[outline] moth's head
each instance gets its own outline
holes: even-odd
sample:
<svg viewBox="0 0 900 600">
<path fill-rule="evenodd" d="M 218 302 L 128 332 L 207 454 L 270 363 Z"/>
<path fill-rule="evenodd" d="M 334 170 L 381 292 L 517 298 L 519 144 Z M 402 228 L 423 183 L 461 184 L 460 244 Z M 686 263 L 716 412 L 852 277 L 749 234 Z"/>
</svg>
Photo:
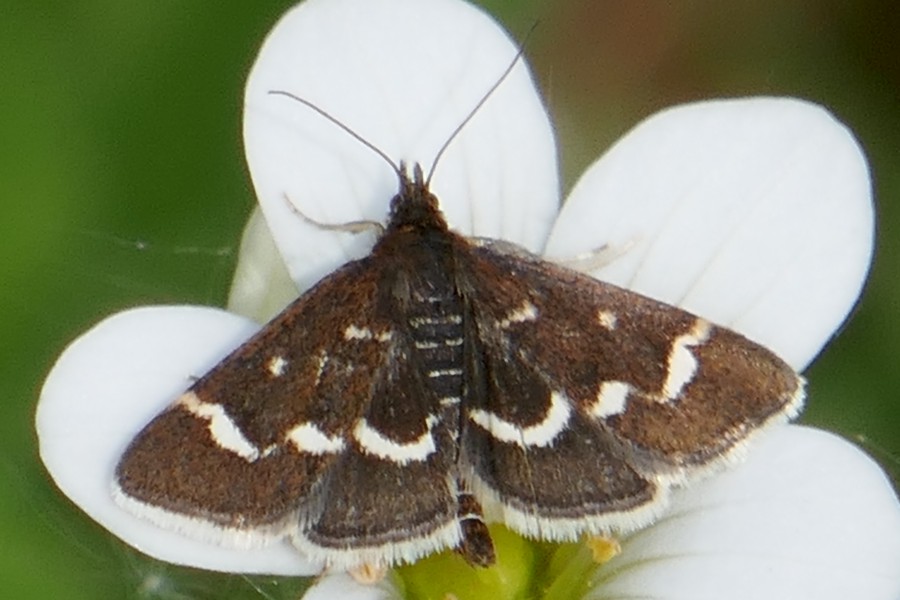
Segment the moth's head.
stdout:
<svg viewBox="0 0 900 600">
<path fill-rule="evenodd" d="M 424 178 L 421 167 L 417 162 L 412 168 L 412 178 L 405 164 L 401 163 L 398 172 L 400 180 L 399 190 L 392 200 L 390 207 L 389 222 L 387 228 L 388 232 L 406 229 L 429 230 L 447 230 L 448 226 L 439 208 L 438 200 L 429 190 L 428 183 Z"/>
</svg>

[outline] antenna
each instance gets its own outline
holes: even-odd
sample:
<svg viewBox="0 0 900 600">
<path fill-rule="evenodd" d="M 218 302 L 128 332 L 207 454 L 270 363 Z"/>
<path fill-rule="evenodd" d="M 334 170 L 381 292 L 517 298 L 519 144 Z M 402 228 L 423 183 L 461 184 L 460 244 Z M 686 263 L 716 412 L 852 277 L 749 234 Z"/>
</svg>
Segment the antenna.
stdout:
<svg viewBox="0 0 900 600">
<path fill-rule="evenodd" d="M 310 101 L 289 92 L 281 90 L 270 90 L 267 94 L 285 96 L 306 106 L 340 128 L 382 158 L 401 179 L 403 176 L 401 169 L 386 153 L 354 131 L 354 130 L 326 111 Z"/>
<path fill-rule="evenodd" d="M 428 187 L 435 171 L 438 163 L 440 159 L 451 144 L 464 128 L 479 111 L 493 94 L 505 80 L 520 60 L 524 54 L 526 44 L 537 25 L 537 21 L 526 35 L 516 54 L 513 59 L 493 85 L 485 93 L 467 115 L 453 131 L 438 151 L 435 156 L 425 182 L 426 189 Z"/>
<path fill-rule="evenodd" d="M 526 35 L 515 56 L 497 80 L 486 92 L 451 133 L 435 155 L 424 183 L 428 187 L 438 164 L 444 153 L 465 127 L 506 79 L 523 56 L 527 42 L 539 23 L 535 22 Z M 383 159 L 398 176 L 402 181 L 406 176 L 399 165 L 383 151 L 372 143 L 364 138 L 339 119 L 307 99 L 284 90 L 269 90 L 267 94 L 286 97 L 295 101 L 311 109 L 341 129 Z"/>
</svg>

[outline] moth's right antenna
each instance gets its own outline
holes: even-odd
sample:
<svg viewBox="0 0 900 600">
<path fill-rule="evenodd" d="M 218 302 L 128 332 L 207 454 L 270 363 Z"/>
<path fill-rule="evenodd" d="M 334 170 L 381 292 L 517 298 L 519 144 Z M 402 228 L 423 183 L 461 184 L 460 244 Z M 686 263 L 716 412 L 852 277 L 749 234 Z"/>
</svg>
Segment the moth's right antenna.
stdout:
<svg viewBox="0 0 900 600">
<path fill-rule="evenodd" d="M 487 91 L 470 111 L 460 124 L 456 127 L 438 151 L 429 170 L 425 183 L 426 187 L 429 185 L 438 163 L 440 159 L 450 145 L 463 129 L 505 80 L 524 55 L 526 44 L 539 23 L 535 22 L 526 35 L 513 59 L 497 80 Z"/>
</svg>

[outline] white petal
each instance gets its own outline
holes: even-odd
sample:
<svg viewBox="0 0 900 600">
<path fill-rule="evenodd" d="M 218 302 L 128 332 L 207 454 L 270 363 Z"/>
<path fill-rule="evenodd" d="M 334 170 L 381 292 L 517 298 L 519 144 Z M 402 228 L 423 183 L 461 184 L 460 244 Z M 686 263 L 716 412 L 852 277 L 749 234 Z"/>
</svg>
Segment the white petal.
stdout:
<svg viewBox="0 0 900 600">
<path fill-rule="evenodd" d="M 293 278 L 302 290 L 346 260 L 366 254 L 374 235 L 327 232 L 309 225 L 289 210 L 285 195 L 305 215 L 321 223 L 338 224 L 364 219 L 383 222 L 399 182 L 389 166 L 369 149 L 314 111 L 285 97 L 269 95 L 272 89 L 299 95 L 340 120 L 396 161 L 421 162 L 427 171 L 444 142 L 511 63 L 519 49 L 490 17 L 467 3 L 450 0 L 307 0 L 286 14 L 266 40 L 248 80 L 245 102 L 245 146 L 254 184 L 268 222 Z M 463 233 L 508 239 L 539 251 L 558 206 L 557 165 L 551 127 L 523 59 L 448 149 L 437 169 L 432 185 L 452 226 Z"/>
<path fill-rule="evenodd" d="M 726 473 L 674 494 L 671 512 L 662 521 L 624 541 L 622 554 L 601 569 L 595 595 L 604 598 L 653 598 L 671 600 L 786 598 L 896 600 L 900 595 L 900 504 L 882 470 L 858 448 L 835 436 L 819 430 L 792 426 L 777 428 L 759 439 L 746 463 Z"/>
<path fill-rule="evenodd" d="M 298 296 L 298 290 L 288 274 L 282 258 L 275 245 L 270 232 L 261 213 L 257 207 L 251 214 L 242 236 L 236 269 L 229 295 L 227 310 L 251 318 L 261 323 L 267 322 Z"/>
<path fill-rule="evenodd" d="M 683 307 L 735 329 L 775 350 L 797 369 L 805 367 L 841 323 L 858 296 L 870 263 L 874 229 L 870 182 L 864 155 L 850 132 L 821 107 L 793 99 L 759 98 L 708 102 L 674 108 L 655 115 L 631 131 L 585 174 L 574 190 L 548 243 L 548 254 L 555 257 L 571 256 L 605 244 L 625 252 L 606 267 L 593 273 L 597 277 Z"/>
<path fill-rule="evenodd" d="M 257 329 L 255 323 L 220 310 L 197 307 L 147 307 L 120 313 L 108 318 L 71 344 L 56 362 L 43 387 L 36 416 L 41 458 L 59 488 L 89 515 L 121 539 L 145 553 L 168 562 L 219 571 L 296 575 L 316 572 L 287 542 L 251 551 L 231 550 L 189 539 L 136 518 L 112 502 L 111 487 L 115 465 L 133 436 L 192 382 L 192 378 L 201 375 Z"/>
<path fill-rule="evenodd" d="M 322 578 L 303 595 L 303 600 L 386 600 L 400 597 L 396 590 L 392 588 L 386 580 L 376 585 L 369 585 L 358 583 L 347 574 L 334 574 Z"/>
</svg>

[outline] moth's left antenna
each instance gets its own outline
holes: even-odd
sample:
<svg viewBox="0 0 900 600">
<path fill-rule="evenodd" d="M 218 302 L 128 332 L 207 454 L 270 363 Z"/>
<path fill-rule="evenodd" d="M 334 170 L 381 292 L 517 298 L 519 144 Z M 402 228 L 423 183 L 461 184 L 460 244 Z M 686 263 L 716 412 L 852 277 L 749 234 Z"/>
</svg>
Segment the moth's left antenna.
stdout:
<svg viewBox="0 0 900 600">
<path fill-rule="evenodd" d="M 382 158 L 402 180 L 403 174 L 399 166 L 382 150 L 364 138 L 343 122 L 315 104 L 306 99 L 289 92 L 281 90 L 270 90 L 267 94 L 282 96 L 289 98 L 311 109 L 341 129 Z"/>
<path fill-rule="evenodd" d="M 425 181 L 426 188 L 429 185 L 440 159 L 451 144 L 459 134 L 506 79 L 524 55 L 526 44 L 538 24 L 537 21 L 529 31 L 512 60 L 496 81 L 483 95 L 466 116 L 451 133 L 435 155 Z M 397 175 L 400 180 L 405 180 L 406 176 L 401 167 L 383 151 L 372 143 L 364 138 L 339 119 L 310 101 L 287 91 L 281 90 L 269 90 L 267 94 L 287 97 L 311 109 L 341 129 L 382 158 L 392 169 Z"/>
</svg>

